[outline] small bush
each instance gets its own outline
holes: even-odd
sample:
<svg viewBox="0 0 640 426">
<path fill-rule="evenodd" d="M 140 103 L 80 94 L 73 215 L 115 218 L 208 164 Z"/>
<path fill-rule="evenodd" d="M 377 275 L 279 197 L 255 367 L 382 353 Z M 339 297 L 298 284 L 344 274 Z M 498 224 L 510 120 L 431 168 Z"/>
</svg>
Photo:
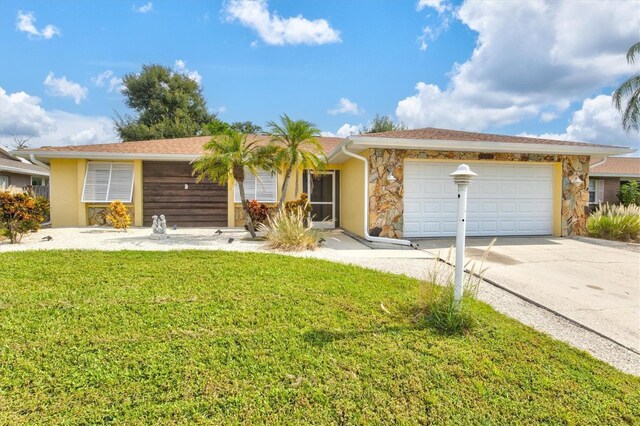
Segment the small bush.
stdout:
<svg viewBox="0 0 640 426">
<path fill-rule="evenodd" d="M 619 200 L 624 206 L 628 206 L 633 204 L 640 205 L 640 184 L 636 181 L 629 181 L 621 186 L 618 195 Z"/>
<path fill-rule="evenodd" d="M 18 243 L 26 233 L 37 231 L 45 217 L 49 214 L 49 201 L 41 197 L 33 197 L 24 193 L 14 193 L 7 191 L 2 191 L 0 194 L 0 227 L 2 234 L 8 238 L 12 244 Z"/>
<path fill-rule="evenodd" d="M 426 281 L 421 282 L 419 300 L 420 305 L 417 318 L 426 321 L 428 325 L 445 334 L 456 334 L 470 331 L 476 325 L 477 321 L 473 308 L 473 303 L 476 298 L 480 283 L 485 272 L 484 263 L 495 242 L 495 238 L 485 251 L 478 267 L 476 269 L 476 262 L 470 259 L 464 267 L 472 273 L 465 274 L 463 282 L 463 295 L 458 307 L 454 299 L 454 281 L 455 269 L 452 260 L 453 249 L 450 249 L 445 259 L 437 258 L 429 271 Z"/>
<path fill-rule="evenodd" d="M 249 212 L 253 225 L 257 228 L 258 224 L 264 224 L 268 216 L 269 212 L 269 208 L 266 204 L 258 202 L 257 200 L 247 200 L 247 205 Z M 248 229 L 247 225 L 245 225 L 245 229 Z"/>
<path fill-rule="evenodd" d="M 126 206 L 121 201 L 117 200 L 110 203 L 106 216 L 107 221 L 110 223 L 113 228 L 126 230 L 131 224 L 131 219 Z"/>
<path fill-rule="evenodd" d="M 302 208 L 298 207 L 295 211 L 278 210 L 273 216 L 267 218 L 266 224 L 260 224 L 257 228 L 261 231 L 265 231 L 268 246 L 272 248 L 287 251 L 299 251 L 307 249 L 313 249 L 317 247 L 323 234 L 319 231 L 306 226 L 307 214 Z"/>
<path fill-rule="evenodd" d="M 613 205 L 607 204 L 603 205 L 599 205 L 595 212 L 591 214 L 587 221 L 587 228 L 589 235 L 598 238 L 622 241 L 640 241 L 640 207 L 634 204 L 626 206 Z"/>
<path fill-rule="evenodd" d="M 288 212 L 294 212 L 298 209 L 301 209 L 304 214 L 308 217 L 311 212 L 312 208 L 308 198 L 308 194 L 304 193 L 300 193 L 300 198 L 296 200 L 285 202 L 285 210 Z"/>
</svg>

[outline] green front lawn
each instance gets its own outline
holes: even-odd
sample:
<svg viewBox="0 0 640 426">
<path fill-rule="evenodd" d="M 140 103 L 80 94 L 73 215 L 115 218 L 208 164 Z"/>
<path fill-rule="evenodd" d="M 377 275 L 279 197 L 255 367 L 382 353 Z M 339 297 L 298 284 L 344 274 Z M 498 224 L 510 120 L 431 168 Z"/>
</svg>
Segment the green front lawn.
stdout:
<svg viewBox="0 0 640 426">
<path fill-rule="evenodd" d="M 640 379 L 620 372 L 610 366 L 493 311 L 485 304 L 475 303 L 481 325 L 469 336 L 444 336 L 411 321 L 417 298 L 417 280 L 323 261 L 259 254 L 216 252 L 65 252 L 0 253 L 0 424 L 47 423 L 83 424 L 108 422 L 143 423 L 281 424 L 386 423 L 517 424 L 521 423 L 600 424 L 632 423 L 640 418 Z M 385 313 L 380 307 L 381 301 L 391 313 Z"/>
</svg>

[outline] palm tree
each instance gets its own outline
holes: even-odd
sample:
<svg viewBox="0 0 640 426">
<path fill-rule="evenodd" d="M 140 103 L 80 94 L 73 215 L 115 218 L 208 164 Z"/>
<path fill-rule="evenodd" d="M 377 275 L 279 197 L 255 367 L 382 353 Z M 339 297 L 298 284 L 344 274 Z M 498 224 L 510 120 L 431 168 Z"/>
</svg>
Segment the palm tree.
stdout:
<svg viewBox="0 0 640 426">
<path fill-rule="evenodd" d="M 288 115 L 284 114 L 280 117 L 280 124 L 272 121 L 267 123 L 270 130 L 271 144 L 275 150 L 274 162 L 283 170 L 284 175 L 278 207 L 282 208 L 292 172 L 296 171 L 296 193 L 300 192 L 298 170 L 301 168 L 316 171 L 323 170 L 326 166 L 327 161 L 320 144 L 316 138 L 320 136 L 320 131 L 313 123 L 303 120 L 292 120 Z"/>
<path fill-rule="evenodd" d="M 623 113 L 623 118 L 622 123 L 623 127 L 627 132 L 632 129 L 639 130 L 640 120 L 640 73 L 636 73 L 624 82 L 613 94 L 612 99 L 614 104 L 619 111 Z M 640 41 L 631 46 L 628 51 L 626 57 L 629 64 L 635 63 L 635 56 L 640 54 Z M 623 109 L 622 102 L 626 99 L 627 101 L 626 105 Z"/>
<path fill-rule="evenodd" d="M 247 141 L 247 135 L 228 129 L 225 133 L 215 136 L 204 145 L 205 154 L 193 161 L 193 174 L 197 176 L 197 183 L 205 178 L 223 185 L 228 183 L 231 175 L 238 184 L 239 192 L 247 226 L 252 237 L 256 237 L 255 229 L 249 211 L 244 187 L 245 169 L 249 170 L 252 174 L 257 175 L 258 169 L 273 170 L 273 148 L 266 146 L 258 146 L 255 139 L 250 142 Z"/>
</svg>

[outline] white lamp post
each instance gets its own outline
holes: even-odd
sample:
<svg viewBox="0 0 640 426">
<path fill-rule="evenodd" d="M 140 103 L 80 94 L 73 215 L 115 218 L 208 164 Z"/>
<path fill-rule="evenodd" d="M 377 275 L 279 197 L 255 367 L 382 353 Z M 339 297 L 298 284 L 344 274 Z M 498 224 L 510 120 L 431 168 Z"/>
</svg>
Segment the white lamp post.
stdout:
<svg viewBox="0 0 640 426">
<path fill-rule="evenodd" d="M 464 256 L 465 246 L 466 220 L 467 198 L 467 189 L 470 182 L 477 174 L 471 171 L 467 164 L 460 164 L 456 171 L 450 174 L 458 188 L 457 230 L 456 237 L 456 257 L 455 266 L 454 289 L 454 302 L 457 310 L 459 308 L 463 293 Z"/>
</svg>

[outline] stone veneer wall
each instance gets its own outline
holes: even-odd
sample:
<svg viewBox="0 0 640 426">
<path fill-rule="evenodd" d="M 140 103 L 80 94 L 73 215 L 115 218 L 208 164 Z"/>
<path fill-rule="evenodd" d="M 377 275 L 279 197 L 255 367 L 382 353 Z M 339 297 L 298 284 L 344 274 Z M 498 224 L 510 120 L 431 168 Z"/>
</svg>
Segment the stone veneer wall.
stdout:
<svg viewBox="0 0 640 426">
<path fill-rule="evenodd" d="M 108 209 L 108 206 L 89 206 L 87 209 L 87 220 L 89 226 L 106 226 L 111 224 L 107 221 L 106 217 Z M 134 207 L 127 205 L 127 210 L 131 219 L 131 223 L 134 224 L 135 222 L 134 211 Z"/>
<path fill-rule="evenodd" d="M 403 165 L 405 159 L 452 159 L 464 161 L 479 160 L 512 161 L 562 162 L 562 204 L 561 209 L 562 221 L 561 228 L 562 236 L 585 234 L 586 228 L 588 197 L 588 186 L 589 156 L 543 155 L 545 154 L 491 153 L 442 151 L 372 149 L 369 155 L 369 233 L 374 236 L 402 238 L 403 226 Z M 584 183 L 574 186 L 568 179 L 578 176 Z M 387 177 L 391 169 L 396 180 L 393 184 L 387 181 Z"/>
</svg>

